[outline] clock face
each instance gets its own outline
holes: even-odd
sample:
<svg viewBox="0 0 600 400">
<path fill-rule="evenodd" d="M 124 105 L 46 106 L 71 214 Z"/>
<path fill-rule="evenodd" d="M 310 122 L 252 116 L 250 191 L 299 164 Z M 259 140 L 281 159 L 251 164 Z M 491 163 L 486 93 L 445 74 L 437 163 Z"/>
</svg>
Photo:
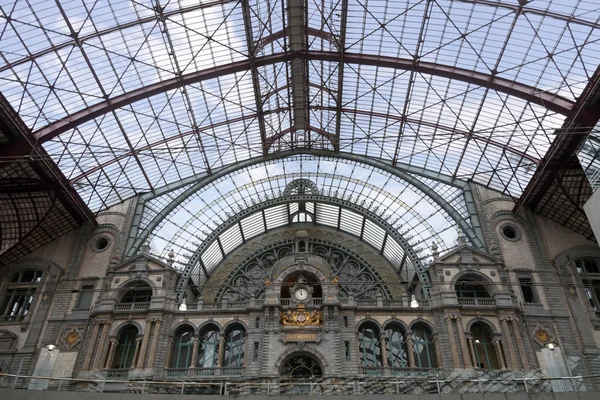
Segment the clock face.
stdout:
<svg viewBox="0 0 600 400">
<path fill-rule="evenodd" d="M 305 301 L 308 297 L 309 294 L 307 290 L 303 288 L 299 288 L 301 289 L 296 290 L 295 294 L 295 298 L 299 301 Z"/>
</svg>

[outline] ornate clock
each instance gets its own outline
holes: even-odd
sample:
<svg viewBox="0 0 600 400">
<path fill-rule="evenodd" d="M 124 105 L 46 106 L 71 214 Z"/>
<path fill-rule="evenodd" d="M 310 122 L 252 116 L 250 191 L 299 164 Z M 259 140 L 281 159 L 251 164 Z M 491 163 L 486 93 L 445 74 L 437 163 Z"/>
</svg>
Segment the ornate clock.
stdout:
<svg viewBox="0 0 600 400">
<path fill-rule="evenodd" d="M 291 299 L 293 304 L 305 304 L 309 303 L 312 297 L 313 289 L 312 287 L 308 286 L 306 278 L 301 275 L 298 279 L 298 281 L 290 290 Z"/>
</svg>

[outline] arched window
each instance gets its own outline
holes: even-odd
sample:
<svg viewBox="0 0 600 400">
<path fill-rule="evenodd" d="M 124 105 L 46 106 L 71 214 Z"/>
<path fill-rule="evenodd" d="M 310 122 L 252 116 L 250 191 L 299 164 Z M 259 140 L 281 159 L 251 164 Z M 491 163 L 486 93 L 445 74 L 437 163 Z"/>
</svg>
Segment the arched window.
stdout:
<svg viewBox="0 0 600 400">
<path fill-rule="evenodd" d="M 435 352 L 435 348 L 432 337 L 431 331 L 425 325 L 417 324 L 412 329 L 413 351 L 415 362 L 415 366 L 418 368 L 438 368 Z"/>
<path fill-rule="evenodd" d="M 174 346 L 171 358 L 171 368 L 188 368 L 191 366 L 193 342 L 193 337 L 194 331 L 192 327 L 188 326 L 183 326 L 177 330 L 175 337 Z"/>
<path fill-rule="evenodd" d="M 152 291 L 151 287 L 147 284 L 136 284 L 128 288 L 121 300 L 121 303 L 150 303 L 152 295 Z"/>
<path fill-rule="evenodd" d="M 0 321 L 4 321 L 8 322 L 15 321 L 15 322 L 22 321 L 29 312 L 33 303 L 35 293 L 41 281 L 43 271 L 37 270 L 24 270 L 15 273 L 11 281 L 8 285 L 1 310 L 3 313 Z"/>
<path fill-rule="evenodd" d="M 200 335 L 198 363 L 199 367 L 211 368 L 217 366 L 218 353 L 218 349 L 219 329 L 212 325 L 209 325 L 203 329 Z"/>
<path fill-rule="evenodd" d="M 133 358 L 135 353 L 136 341 L 138 330 L 135 326 L 129 326 L 122 330 L 118 337 L 118 344 L 116 348 L 111 368 L 116 369 L 130 369 L 133 365 Z"/>
<path fill-rule="evenodd" d="M 225 348 L 223 362 L 223 367 L 242 367 L 244 362 L 245 352 L 244 353 L 245 337 L 245 331 L 243 327 L 239 325 L 235 325 L 227 330 L 225 341 Z"/>
<path fill-rule="evenodd" d="M 408 367 L 406 338 L 404 329 L 398 323 L 391 323 L 385 328 L 386 346 L 386 350 L 389 366 L 395 368 L 404 368 Z"/>
<path fill-rule="evenodd" d="M 455 287 L 456 293 L 458 298 L 488 298 L 490 297 L 488 292 L 484 286 L 478 283 L 477 279 L 468 278 L 462 279 L 456 283 Z"/>
<path fill-rule="evenodd" d="M 359 354 L 361 366 L 370 367 L 378 367 L 382 366 L 379 338 L 379 330 L 376 325 L 369 323 L 364 323 L 359 329 Z"/>
<path fill-rule="evenodd" d="M 575 261 L 576 268 L 581 277 L 586 295 L 591 307 L 597 312 L 600 312 L 600 260 L 593 258 L 583 258 Z"/>
<path fill-rule="evenodd" d="M 477 368 L 486 369 L 500 369 L 500 366 L 497 353 L 496 352 L 495 347 L 492 341 L 492 330 L 486 325 L 482 323 L 475 323 L 471 328 L 471 333 L 472 335 Z"/>
</svg>

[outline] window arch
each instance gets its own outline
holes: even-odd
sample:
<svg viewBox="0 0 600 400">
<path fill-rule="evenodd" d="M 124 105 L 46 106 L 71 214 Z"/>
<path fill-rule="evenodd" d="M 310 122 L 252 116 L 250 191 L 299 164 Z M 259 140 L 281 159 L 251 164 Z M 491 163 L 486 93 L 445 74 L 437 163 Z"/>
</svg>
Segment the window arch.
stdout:
<svg viewBox="0 0 600 400">
<path fill-rule="evenodd" d="M 493 333 L 489 326 L 480 322 L 472 325 L 470 332 L 472 336 L 476 362 L 476 367 L 483 369 L 500 369 L 500 364 L 493 341 Z"/>
<path fill-rule="evenodd" d="M 386 348 L 387 357 L 389 366 L 393 368 L 404 368 L 408 367 L 406 335 L 404 328 L 399 323 L 391 323 L 387 325 L 385 330 Z"/>
<path fill-rule="evenodd" d="M 151 301 L 152 293 L 152 289 L 147 283 L 143 282 L 138 282 L 129 286 L 126 290 L 124 294 L 121 299 L 121 303 L 148 303 Z"/>
<path fill-rule="evenodd" d="M 199 343 L 198 366 L 206 368 L 212 368 L 217 366 L 219 339 L 219 329 L 213 325 L 208 325 L 200 333 Z"/>
<path fill-rule="evenodd" d="M 36 292 L 41 283 L 43 271 L 34 269 L 25 269 L 15 273 L 7 286 L 6 293 L 1 309 L 2 313 L 2 320 L 6 322 L 17 322 L 22 321 L 31 310 Z"/>
<path fill-rule="evenodd" d="M 138 329 L 134 326 L 128 326 L 123 328 L 117 338 L 118 342 L 112 363 L 111 368 L 116 369 L 128 369 L 133 366 Z"/>
<path fill-rule="evenodd" d="M 455 285 L 455 290 L 458 298 L 488 298 L 491 296 L 485 286 L 481 284 L 481 278 L 469 277 L 458 279 Z"/>
<path fill-rule="evenodd" d="M 433 336 L 430 329 L 422 323 L 414 326 L 411 333 L 412 339 L 412 350 L 414 355 L 415 365 L 418 368 L 438 368 L 435 351 L 435 346 L 433 342 Z"/>
<path fill-rule="evenodd" d="M 368 367 L 382 367 L 381 352 L 379 338 L 380 334 L 379 329 L 374 323 L 363 323 L 359 329 L 359 354 L 361 366 Z"/>
<path fill-rule="evenodd" d="M 191 366 L 193 347 L 193 343 L 194 329 L 188 325 L 184 325 L 176 331 L 170 365 L 171 368 L 188 368 Z"/>
<path fill-rule="evenodd" d="M 223 367 L 230 367 L 234 368 L 243 366 L 245 355 L 245 337 L 246 331 L 241 325 L 237 324 L 231 327 L 226 331 L 223 363 Z"/>
</svg>

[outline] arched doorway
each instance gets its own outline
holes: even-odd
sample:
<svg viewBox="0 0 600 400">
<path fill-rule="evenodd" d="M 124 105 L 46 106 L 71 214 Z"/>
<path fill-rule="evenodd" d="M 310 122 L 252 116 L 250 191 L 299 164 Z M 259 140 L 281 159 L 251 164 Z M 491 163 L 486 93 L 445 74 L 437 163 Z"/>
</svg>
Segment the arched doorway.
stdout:
<svg viewBox="0 0 600 400">
<path fill-rule="evenodd" d="M 281 365 L 280 374 L 282 385 L 282 389 L 281 394 L 303 395 L 320 394 L 320 387 L 314 384 L 320 381 L 323 375 L 323 369 L 321 363 L 310 354 L 302 353 L 294 353 L 287 357 Z"/>
</svg>

